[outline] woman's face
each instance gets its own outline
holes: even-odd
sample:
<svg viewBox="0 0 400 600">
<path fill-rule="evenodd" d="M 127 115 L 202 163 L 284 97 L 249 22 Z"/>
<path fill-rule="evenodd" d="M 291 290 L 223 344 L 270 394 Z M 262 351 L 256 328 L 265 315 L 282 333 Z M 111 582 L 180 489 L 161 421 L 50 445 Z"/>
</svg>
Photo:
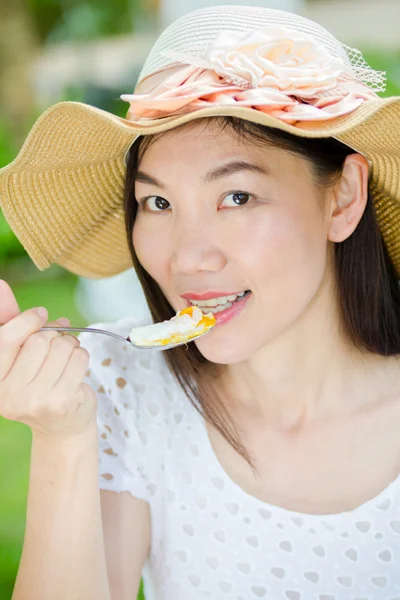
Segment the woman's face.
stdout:
<svg viewBox="0 0 400 600">
<path fill-rule="evenodd" d="M 316 188 L 309 165 L 305 160 L 286 151 L 238 140 L 227 128 L 223 131 L 210 120 L 207 126 L 201 123 L 169 132 L 154 141 L 145 151 L 140 163 L 134 190 L 139 206 L 133 232 L 133 241 L 140 263 L 158 284 L 175 311 L 188 307 L 191 299 L 199 303 L 205 313 L 215 308 L 202 305 L 207 299 L 214 298 L 220 303 L 216 313 L 217 325 L 210 333 L 195 342 L 201 353 L 210 361 L 223 364 L 232 364 L 248 359 L 295 323 L 306 309 L 321 284 L 326 269 L 328 224 L 322 208 L 321 191 Z M 248 290 L 250 294 L 237 296 Z"/>
</svg>

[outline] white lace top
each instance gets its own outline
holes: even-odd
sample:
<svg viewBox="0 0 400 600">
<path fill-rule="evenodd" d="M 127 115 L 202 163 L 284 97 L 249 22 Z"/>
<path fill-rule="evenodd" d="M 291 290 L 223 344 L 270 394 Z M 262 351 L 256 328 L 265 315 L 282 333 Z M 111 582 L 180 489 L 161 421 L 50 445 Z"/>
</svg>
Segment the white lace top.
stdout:
<svg viewBox="0 0 400 600">
<path fill-rule="evenodd" d="M 221 600 L 400 600 L 400 476 L 377 496 L 350 512 L 331 515 L 314 515 L 299 513 L 268 504 L 246 493 L 226 474 L 213 451 L 203 419 L 191 404 L 168 369 L 162 352 L 136 349 L 111 337 L 82 332 L 79 338 L 91 357 L 85 381 L 96 390 L 99 402 L 98 419 L 100 442 L 100 488 L 120 492 L 126 490 L 149 503 L 151 515 L 151 550 L 143 571 L 146 600 L 198 600 L 206 598 Z M 135 323 L 131 318 L 112 323 L 98 323 L 93 326 L 127 336 Z"/>
</svg>

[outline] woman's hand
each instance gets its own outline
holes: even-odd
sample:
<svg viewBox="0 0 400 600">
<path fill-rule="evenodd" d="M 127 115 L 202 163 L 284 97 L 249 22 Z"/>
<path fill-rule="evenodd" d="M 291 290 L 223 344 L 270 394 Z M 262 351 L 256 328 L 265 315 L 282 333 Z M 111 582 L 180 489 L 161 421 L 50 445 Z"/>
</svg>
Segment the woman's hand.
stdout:
<svg viewBox="0 0 400 600">
<path fill-rule="evenodd" d="M 89 361 L 89 354 L 86 349 L 80 347 L 80 341 L 74 336 L 52 331 L 39 331 L 45 325 L 47 316 L 40 317 L 34 308 L 21 313 L 17 302 L 11 289 L 6 282 L 0 279 L 0 320 L 3 324 L 0 328 L 0 415 L 10 420 L 19 421 L 29 426 L 36 437 L 62 439 L 71 438 L 84 432 L 96 423 L 97 398 L 93 389 L 83 382 Z M 69 323 L 50 322 L 49 326 L 65 326 Z"/>
</svg>

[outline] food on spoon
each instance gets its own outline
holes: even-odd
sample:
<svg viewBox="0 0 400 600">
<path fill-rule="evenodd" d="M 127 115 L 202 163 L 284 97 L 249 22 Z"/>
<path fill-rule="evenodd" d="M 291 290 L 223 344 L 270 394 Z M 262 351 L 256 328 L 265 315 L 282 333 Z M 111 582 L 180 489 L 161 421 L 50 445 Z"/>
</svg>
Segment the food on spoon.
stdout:
<svg viewBox="0 0 400 600">
<path fill-rule="evenodd" d="M 134 327 L 129 334 L 130 341 L 136 345 L 141 346 L 161 346 L 169 344 L 185 342 L 197 337 L 212 328 L 217 323 L 213 313 L 203 314 L 200 308 L 196 306 L 192 306 L 178 312 L 169 320 L 141 327 Z"/>
</svg>

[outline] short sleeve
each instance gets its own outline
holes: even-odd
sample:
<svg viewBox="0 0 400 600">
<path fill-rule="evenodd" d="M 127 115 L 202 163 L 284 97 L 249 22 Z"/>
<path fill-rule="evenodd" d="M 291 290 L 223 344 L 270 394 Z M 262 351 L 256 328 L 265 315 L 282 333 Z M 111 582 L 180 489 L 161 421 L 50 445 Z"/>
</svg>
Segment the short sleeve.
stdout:
<svg viewBox="0 0 400 600">
<path fill-rule="evenodd" d="M 132 364 L 138 351 L 119 340 L 109 336 L 85 332 L 78 335 L 82 347 L 88 351 L 90 356 L 89 363 L 84 382 L 91 386 L 97 394 L 98 403 L 97 420 L 99 435 L 99 488 L 116 492 L 128 491 L 135 497 L 148 501 L 150 496 L 146 476 L 146 457 L 143 431 L 146 427 L 141 416 L 139 391 L 145 389 L 145 385 L 132 380 L 130 374 L 134 369 Z M 126 338 L 135 323 L 126 319 L 113 323 L 98 323 L 87 326 L 114 332 Z"/>
</svg>

